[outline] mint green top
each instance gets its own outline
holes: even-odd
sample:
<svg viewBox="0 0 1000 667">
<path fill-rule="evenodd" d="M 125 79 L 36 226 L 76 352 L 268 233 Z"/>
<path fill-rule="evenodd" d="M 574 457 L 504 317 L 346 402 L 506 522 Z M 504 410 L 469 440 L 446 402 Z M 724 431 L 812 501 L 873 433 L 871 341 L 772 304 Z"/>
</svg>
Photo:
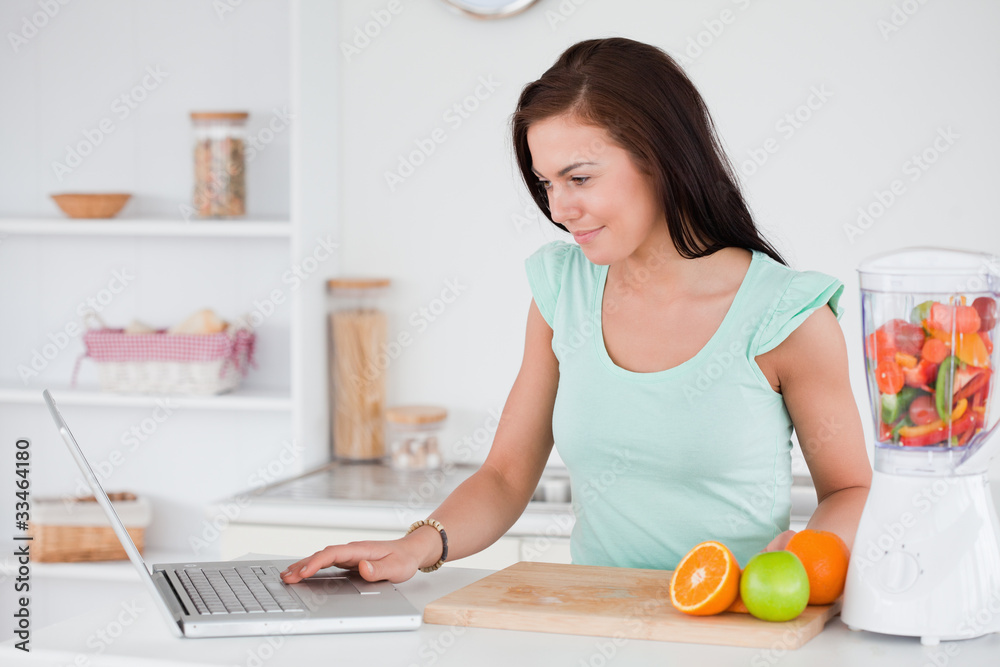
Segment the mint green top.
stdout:
<svg viewBox="0 0 1000 667">
<path fill-rule="evenodd" d="M 602 332 L 601 308 L 608 267 L 591 263 L 577 245 L 555 240 L 536 251 L 524 262 L 536 306 L 553 331 L 552 348 L 559 362 L 559 379 L 553 415 L 554 446 L 569 470 L 576 521 L 571 536 L 572 563 L 673 570 L 682 556 L 701 540 L 719 540 L 730 548 L 742 566 L 789 525 L 790 507 L 792 424 L 781 395 L 775 392 L 753 359 L 777 346 L 816 309 L 828 304 L 839 319 L 843 282 L 818 272 L 797 272 L 754 250 L 750 267 L 721 326 L 698 354 L 678 366 L 660 372 L 638 373 L 616 366 L 607 353 Z"/>
</svg>

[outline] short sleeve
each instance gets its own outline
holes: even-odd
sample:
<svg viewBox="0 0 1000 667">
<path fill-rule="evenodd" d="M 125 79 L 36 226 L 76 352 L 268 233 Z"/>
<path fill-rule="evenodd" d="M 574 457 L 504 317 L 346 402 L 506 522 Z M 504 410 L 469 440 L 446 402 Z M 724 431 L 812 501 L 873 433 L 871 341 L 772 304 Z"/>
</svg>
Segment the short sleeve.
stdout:
<svg viewBox="0 0 1000 667">
<path fill-rule="evenodd" d="M 535 302 L 541 314 L 550 327 L 554 328 L 554 315 L 567 259 L 573 245 L 563 241 L 553 241 L 540 248 L 525 260 L 525 267 L 530 288 Z"/>
<path fill-rule="evenodd" d="M 761 333 L 755 354 L 763 354 L 775 348 L 782 342 L 804 321 L 815 311 L 824 306 L 829 306 L 839 321 L 843 312 L 839 302 L 845 286 L 839 279 L 816 271 L 797 272 L 793 275 L 772 314 Z"/>
</svg>

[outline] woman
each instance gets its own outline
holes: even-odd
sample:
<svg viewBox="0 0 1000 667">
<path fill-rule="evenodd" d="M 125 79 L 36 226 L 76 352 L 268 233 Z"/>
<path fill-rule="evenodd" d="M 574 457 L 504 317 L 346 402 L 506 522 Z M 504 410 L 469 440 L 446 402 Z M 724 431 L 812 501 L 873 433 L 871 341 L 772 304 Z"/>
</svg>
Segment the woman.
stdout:
<svg viewBox="0 0 1000 667">
<path fill-rule="evenodd" d="M 290 566 L 283 579 L 292 584 L 329 565 L 358 569 L 365 579 L 398 582 L 488 547 L 511 527 L 530 501 L 554 442 L 571 475 L 576 520 L 571 539 L 573 563 L 672 569 L 688 549 L 708 538 L 726 543 L 743 565 L 758 550 L 783 548 L 789 538 L 791 432 L 794 425 L 820 501 L 808 527 L 836 532 L 851 546 L 871 478 L 859 413 L 849 385 L 846 346 L 837 320 L 843 283 L 821 273 L 792 271 L 758 232 L 718 141 L 703 100 L 675 62 L 659 49 L 624 38 L 584 41 L 569 48 L 542 77 L 524 88 L 511 124 L 520 172 L 542 212 L 577 241 L 548 243 L 525 262 L 533 297 L 528 316 L 524 357 L 485 463 L 431 514 L 437 525 L 416 524 L 400 539 L 331 546 Z"/>
</svg>

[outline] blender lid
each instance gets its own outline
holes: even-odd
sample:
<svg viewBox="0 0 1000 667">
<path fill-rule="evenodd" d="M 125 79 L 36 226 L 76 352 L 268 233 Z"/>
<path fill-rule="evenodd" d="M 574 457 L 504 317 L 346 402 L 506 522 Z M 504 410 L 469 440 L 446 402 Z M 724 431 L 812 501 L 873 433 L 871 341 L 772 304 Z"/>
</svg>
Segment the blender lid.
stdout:
<svg viewBox="0 0 1000 667">
<path fill-rule="evenodd" d="M 861 290 L 885 292 L 956 293 L 1000 293 L 1000 255 L 947 248 L 914 247 L 877 254 L 862 261 L 858 268 Z"/>
</svg>

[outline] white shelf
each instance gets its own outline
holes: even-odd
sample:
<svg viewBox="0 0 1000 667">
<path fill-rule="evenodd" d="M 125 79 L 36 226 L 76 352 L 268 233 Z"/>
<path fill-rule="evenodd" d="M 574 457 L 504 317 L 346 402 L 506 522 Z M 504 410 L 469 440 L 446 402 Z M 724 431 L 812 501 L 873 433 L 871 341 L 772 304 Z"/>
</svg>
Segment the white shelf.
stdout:
<svg viewBox="0 0 1000 667">
<path fill-rule="evenodd" d="M 0 218 L 0 234 L 40 235 L 125 236 L 225 237 L 265 237 L 290 238 L 292 231 L 291 221 L 286 220 L 209 220 L 193 219 L 189 221 L 180 220 L 141 218 L 105 219 L 27 218 Z"/>
<path fill-rule="evenodd" d="M 242 389 L 226 394 L 205 396 L 150 394 L 120 394 L 101 391 L 95 388 L 72 388 L 55 386 L 48 388 L 59 406 L 128 407 L 155 407 L 167 397 L 176 407 L 216 410 L 253 411 L 291 411 L 293 406 L 290 389 Z M 0 386 L 0 403 L 11 403 L 44 405 L 40 388 L 30 388 Z"/>
</svg>

